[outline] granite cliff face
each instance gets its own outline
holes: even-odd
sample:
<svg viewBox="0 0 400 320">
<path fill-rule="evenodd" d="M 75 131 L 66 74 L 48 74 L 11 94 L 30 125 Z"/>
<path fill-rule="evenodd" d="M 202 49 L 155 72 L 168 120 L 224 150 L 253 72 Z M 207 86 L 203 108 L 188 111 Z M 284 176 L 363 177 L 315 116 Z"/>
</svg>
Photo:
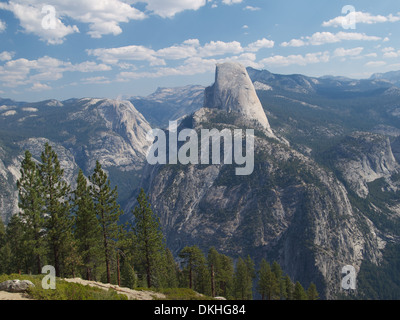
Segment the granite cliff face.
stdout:
<svg viewBox="0 0 400 320">
<path fill-rule="evenodd" d="M 213 86 L 206 88 L 205 95 L 204 107 L 219 109 L 229 113 L 234 112 L 238 113 L 245 117 L 247 120 L 259 123 L 265 131 L 268 136 L 273 137 L 274 136 L 260 101 L 257 95 L 253 84 L 249 76 L 245 67 L 237 63 L 223 63 L 221 64 L 217 64 L 216 69 L 215 82 Z"/>
<path fill-rule="evenodd" d="M 160 216 L 169 247 L 176 254 L 183 246 L 196 244 L 205 249 L 214 246 L 219 250 L 234 257 L 250 254 L 258 263 L 263 257 L 270 261 L 276 259 L 293 279 L 298 279 L 307 284 L 313 281 L 324 297 L 333 298 L 340 289 L 340 270 L 345 265 L 353 265 L 358 271 L 364 258 L 376 264 L 380 261 L 385 242 L 372 222 L 360 212 L 352 207 L 346 188 L 331 172 L 318 165 L 315 161 L 276 139 L 271 139 L 271 132 L 268 125 L 266 131 L 256 134 L 254 159 L 255 163 L 254 172 L 248 176 L 236 176 L 233 165 L 183 165 L 147 166 L 142 185 L 145 186 L 154 209 Z M 216 83 L 206 90 L 205 107 L 183 120 L 180 129 L 187 127 L 198 131 L 205 128 L 231 129 L 255 127 L 254 109 L 258 112 L 258 103 L 241 67 L 230 64 L 217 68 Z M 245 106 L 250 106 L 251 113 Z M 234 77 L 235 72 L 241 73 Z"/>
<path fill-rule="evenodd" d="M 389 182 L 392 175 L 399 172 L 400 167 L 394 156 L 389 138 L 378 134 L 363 132 L 356 132 L 345 138 L 335 149 L 332 160 L 335 166 L 341 173 L 351 189 L 360 197 L 365 198 L 369 195 L 368 183 L 382 178 Z"/>
</svg>

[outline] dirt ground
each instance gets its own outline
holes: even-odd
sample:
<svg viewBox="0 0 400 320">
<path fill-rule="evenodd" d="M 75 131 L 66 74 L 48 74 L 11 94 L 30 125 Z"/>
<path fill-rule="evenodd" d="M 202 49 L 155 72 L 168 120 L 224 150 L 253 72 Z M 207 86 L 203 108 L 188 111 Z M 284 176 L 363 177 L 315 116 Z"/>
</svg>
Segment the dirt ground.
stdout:
<svg viewBox="0 0 400 320">
<path fill-rule="evenodd" d="M 73 278 L 71 279 L 62 279 L 68 282 L 73 282 L 100 288 L 106 290 L 110 288 L 114 290 L 119 294 L 125 294 L 129 300 L 152 300 L 156 298 L 161 299 L 166 298 L 163 294 L 151 291 L 139 291 L 128 288 L 120 287 L 116 285 L 100 283 L 98 282 L 84 280 L 80 278 Z"/>
<path fill-rule="evenodd" d="M 3 300 L 33 300 L 29 298 L 28 298 L 26 294 L 18 293 L 11 293 L 4 291 L 0 291 L 0 301 Z"/>
</svg>

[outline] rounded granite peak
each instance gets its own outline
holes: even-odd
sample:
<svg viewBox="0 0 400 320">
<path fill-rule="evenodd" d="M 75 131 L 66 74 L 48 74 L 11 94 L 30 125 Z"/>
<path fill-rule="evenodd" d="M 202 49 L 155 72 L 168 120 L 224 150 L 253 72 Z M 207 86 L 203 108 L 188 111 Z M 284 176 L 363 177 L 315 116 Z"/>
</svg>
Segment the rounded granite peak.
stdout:
<svg viewBox="0 0 400 320">
<path fill-rule="evenodd" d="M 241 114 L 250 120 L 255 120 L 259 122 L 269 136 L 276 137 L 272 131 L 253 84 L 249 76 L 245 67 L 239 63 L 233 62 L 224 62 L 216 65 L 215 83 L 206 89 L 205 100 L 204 107 L 220 109 L 229 112 L 236 112 Z"/>
</svg>

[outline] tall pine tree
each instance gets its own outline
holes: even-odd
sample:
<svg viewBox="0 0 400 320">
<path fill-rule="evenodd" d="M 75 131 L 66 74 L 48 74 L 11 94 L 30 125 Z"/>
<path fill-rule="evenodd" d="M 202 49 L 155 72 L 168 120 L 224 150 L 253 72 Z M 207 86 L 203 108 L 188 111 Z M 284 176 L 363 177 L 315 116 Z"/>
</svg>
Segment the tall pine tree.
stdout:
<svg viewBox="0 0 400 320">
<path fill-rule="evenodd" d="M 249 257 L 246 261 L 239 257 L 236 266 L 234 277 L 234 298 L 242 300 L 252 300 L 252 283 L 254 272 L 252 268 L 252 264 L 250 262 Z"/>
<path fill-rule="evenodd" d="M 311 282 L 311 283 L 308 289 L 307 290 L 307 294 L 308 300 L 317 300 L 319 299 L 319 295 L 317 291 L 316 285 L 315 284 Z"/>
<path fill-rule="evenodd" d="M 180 252 L 179 257 L 184 260 L 182 262 L 184 268 L 184 272 L 187 276 L 188 284 L 189 288 L 197 291 L 204 294 L 211 294 L 211 287 L 210 278 L 207 266 L 207 262 L 203 253 L 199 247 L 195 245 L 196 246 L 187 247 L 183 248 Z"/>
<path fill-rule="evenodd" d="M 20 209 L 20 217 L 24 223 L 25 231 L 25 235 L 28 247 L 32 249 L 32 255 L 34 258 L 36 266 L 36 273 L 40 275 L 42 266 L 42 258 L 45 253 L 43 242 L 44 240 L 44 207 L 45 203 L 43 193 L 44 189 L 38 167 L 34 161 L 30 152 L 26 150 L 25 157 L 22 162 L 20 171 L 21 175 L 20 179 L 17 181 L 17 185 L 19 196 L 19 200 L 18 204 Z"/>
<path fill-rule="evenodd" d="M 207 258 L 209 270 L 211 275 L 213 272 L 213 279 L 211 279 L 211 283 L 214 288 L 215 289 L 211 291 L 217 296 L 222 296 L 228 298 L 232 295 L 231 294 L 233 283 L 233 275 L 234 273 L 233 260 L 229 257 L 220 253 L 213 247 L 209 249 Z"/>
<path fill-rule="evenodd" d="M 117 202 L 118 195 L 117 191 L 117 187 L 111 189 L 111 183 L 107 175 L 103 170 L 99 162 L 97 160 L 93 175 L 89 179 L 92 184 L 90 188 L 92 197 L 94 202 L 94 207 L 96 215 L 100 224 L 102 237 L 104 257 L 105 261 L 107 282 L 111 284 L 111 265 L 112 259 L 116 257 L 115 252 L 115 244 L 118 239 L 119 229 L 118 223 L 120 215 L 122 214 L 120 207 Z"/>
<path fill-rule="evenodd" d="M 61 269 L 63 266 L 63 259 L 65 259 L 68 246 L 68 242 L 72 240 L 72 221 L 69 214 L 69 198 L 70 188 L 63 178 L 64 171 L 61 167 L 56 153 L 47 142 L 41 156 L 40 174 L 43 186 L 45 200 L 46 218 L 45 224 L 47 229 L 47 237 L 50 250 L 50 254 L 56 272 L 56 276 L 61 276 Z"/>
<path fill-rule="evenodd" d="M 261 295 L 263 301 L 266 297 L 269 300 L 276 299 L 279 295 L 279 284 L 277 280 L 274 272 L 272 272 L 271 267 L 266 261 L 265 259 L 262 259 L 260 266 L 259 276 L 259 280 L 257 290 Z"/>
<path fill-rule="evenodd" d="M 307 300 L 308 298 L 306 293 L 303 287 L 298 280 L 295 284 L 294 288 L 293 297 L 294 300 Z"/>
<path fill-rule="evenodd" d="M 163 267 L 162 260 L 162 255 L 165 254 L 165 246 L 158 216 L 152 211 L 151 206 L 143 189 L 141 189 L 137 199 L 138 205 L 133 209 L 134 221 L 134 225 L 133 229 L 135 237 L 137 260 L 139 264 L 144 270 L 146 277 L 147 285 L 150 289 L 155 283 L 157 275 L 161 271 L 157 268 Z"/>
<path fill-rule="evenodd" d="M 293 300 L 294 286 L 294 285 L 289 276 L 290 275 L 286 275 L 284 278 L 284 287 L 285 289 L 284 296 L 286 300 Z"/>
<path fill-rule="evenodd" d="M 74 234 L 77 244 L 78 252 L 82 259 L 82 263 L 85 270 L 85 275 L 87 280 L 92 280 L 93 278 L 94 269 L 99 253 L 99 244 L 101 237 L 99 223 L 97 219 L 94 204 L 87 181 L 82 171 L 80 169 L 77 180 L 77 187 L 73 194 L 73 211 L 75 215 L 75 230 Z"/>
</svg>

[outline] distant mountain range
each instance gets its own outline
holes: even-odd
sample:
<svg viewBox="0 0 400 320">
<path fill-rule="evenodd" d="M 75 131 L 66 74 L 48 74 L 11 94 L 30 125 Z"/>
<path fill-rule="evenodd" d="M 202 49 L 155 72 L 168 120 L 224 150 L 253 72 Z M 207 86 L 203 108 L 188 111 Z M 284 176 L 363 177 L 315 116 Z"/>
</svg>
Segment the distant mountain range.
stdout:
<svg viewBox="0 0 400 320">
<path fill-rule="evenodd" d="M 396 86 L 400 86 L 400 71 L 390 71 L 392 72 L 382 73 L 377 73 L 372 75 L 370 79 L 373 80 L 377 80 L 375 79 L 381 80 L 385 80 Z"/>
</svg>

